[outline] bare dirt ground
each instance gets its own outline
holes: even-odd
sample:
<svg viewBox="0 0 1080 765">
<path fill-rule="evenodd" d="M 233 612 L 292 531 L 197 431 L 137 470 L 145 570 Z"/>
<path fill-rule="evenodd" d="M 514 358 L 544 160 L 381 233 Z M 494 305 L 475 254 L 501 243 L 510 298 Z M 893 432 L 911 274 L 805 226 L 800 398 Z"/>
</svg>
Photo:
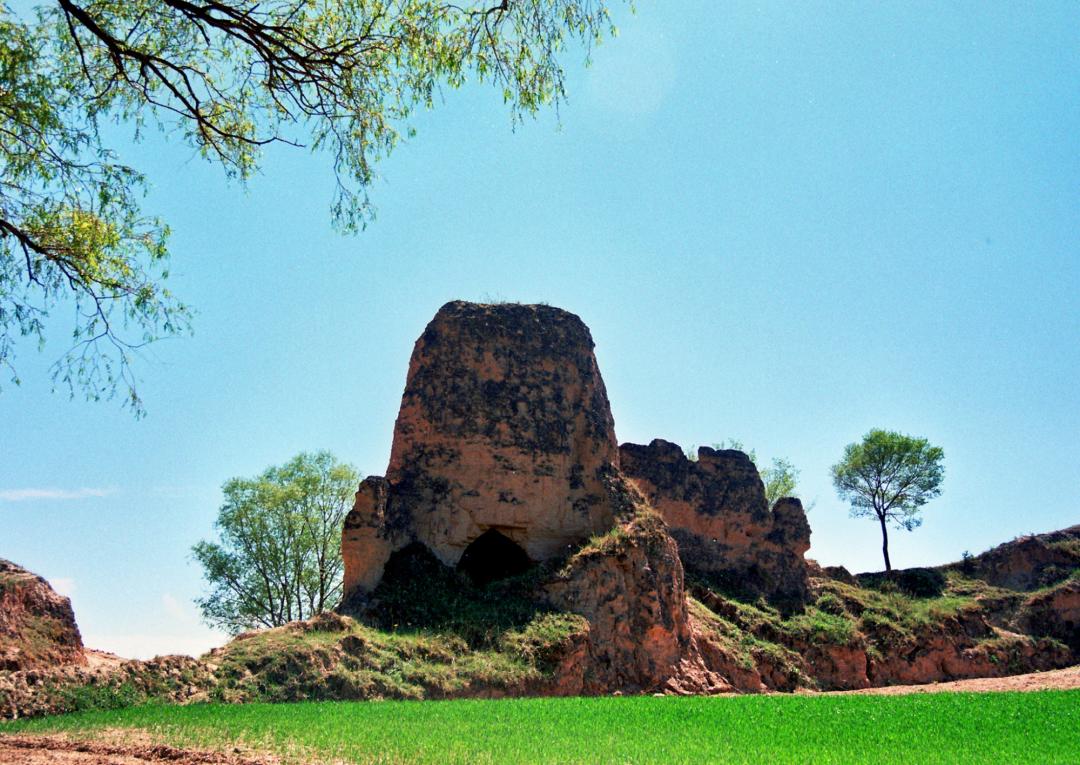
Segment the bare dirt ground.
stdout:
<svg viewBox="0 0 1080 765">
<path fill-rule="evenodd" d="M 890 686 L 878 687 L 859 690 L 830 692 L 830 694 L 897 695 L 916 693 L 1014 691 L 1067 690 L 1080 688 L 1080 664 L 1064 669 L 995 678 L 982 678 L 918 685 Z"/>
<path fill-rule="evenodd" d="M 116 743 L 72 740 L 59 736 L 0 736 L 0 763 L 7 765 L 140 765 L 168 763 L 172 765 L 277 765 L 278 760 L 269 756 L 254 758 L 248 755 L 230 754 L 183 749 L 152 743 Z"/>
<path fill-rule="evenodd" d="M 9 765 L 140 765 L 168 763 L 175 765 L 277 765 L 280 761 L 272 756 L 247 753 L 225 753 L 180 749 L 155 743 L 140 736 L 132 743 L 130 734 L 106 731 L 100 741 L 78 741 L 59 736 L 0 736 L 0 764 Z M 843 694 L 895 695 L 913 693 L 1060 690 L 1080 688 L 1080 665 L 1066 669 L 997 678 L 972 679 L 924 685 L 883 687 L 854 691 L 831 692 Z"/>
<path fill-rule="evenodd" d="M 87 659 L 87 664 L 90 669 L 115 669 L 128 660 L 124 658 L 108 652 L 94 649 L 85 649 L 84 654 Z"/>
</svg>

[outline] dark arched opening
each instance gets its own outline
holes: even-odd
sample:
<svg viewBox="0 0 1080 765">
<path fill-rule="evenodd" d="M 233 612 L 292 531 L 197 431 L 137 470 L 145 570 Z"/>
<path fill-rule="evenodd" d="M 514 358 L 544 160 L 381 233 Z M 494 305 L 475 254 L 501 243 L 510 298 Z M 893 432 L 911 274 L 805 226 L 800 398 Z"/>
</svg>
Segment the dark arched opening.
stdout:
<svg viewBox="0 0 1080 765">
<path fill-rule="evenodd" d="M 491 582 L 520 574 L 529 569 L 532 563 L 525 551 L 517 544 L 495 529 L 489 529 L 471 543 L 466 548 L 458 564 L 458 569 L 467 575 L 478 586 L 485 586 Z"/>
</svg>

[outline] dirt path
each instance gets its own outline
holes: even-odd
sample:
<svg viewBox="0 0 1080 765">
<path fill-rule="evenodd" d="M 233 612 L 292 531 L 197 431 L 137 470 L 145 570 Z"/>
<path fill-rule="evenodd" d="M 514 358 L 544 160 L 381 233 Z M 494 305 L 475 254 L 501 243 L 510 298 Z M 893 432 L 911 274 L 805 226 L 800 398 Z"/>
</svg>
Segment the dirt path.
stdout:
<svg viewBox="0 0 1080 765">
<path fill-rule="evenodd" d="M 1017 691 L 1064 690 L 1080 688 L 1080 665 L 1064 669 L 995 678 L 980 678 L 919 685 L 892 686 L 878 687 L 852 691 L 829 692 L 839 694 L 894 695 L 917 693 Z"/>
<path fill-rule="evenodd" d="M 76 741 L 54 736 L 0 736 L 0 763 L 7 765 L 140 765 L 167 763 L 174 765 L 272 765 L 278 761 L 272 759 L 253 759 L 244 756 L 182 749 L 156 744 L 119 744 L 85 741 Z"/>
</svg>

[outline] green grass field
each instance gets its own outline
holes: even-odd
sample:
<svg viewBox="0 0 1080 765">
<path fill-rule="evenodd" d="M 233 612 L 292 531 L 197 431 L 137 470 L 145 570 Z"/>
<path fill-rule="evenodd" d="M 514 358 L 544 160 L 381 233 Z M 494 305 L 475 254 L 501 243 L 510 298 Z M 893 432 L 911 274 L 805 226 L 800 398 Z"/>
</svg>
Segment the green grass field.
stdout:
<svg viewBox="0 0 1080 765">
<path fill-rule="evenodd" d="M 896 696 L 749 696 L 716 698 L 642 697 L 423 702 L 323 702 L 288 704 L 146 706 L 1 724 L 0 733 L 63 732 L 81 734 L 104 728 L 140 729 L 173 744 L 214 748 L 237 743 L 277 751 L 303 762 L 336 759 L 357 763 L 919 763 L 1080 763 L 1080 691 L 1048 691 L 1031 693 L 935 694 Z"/>
</svg>

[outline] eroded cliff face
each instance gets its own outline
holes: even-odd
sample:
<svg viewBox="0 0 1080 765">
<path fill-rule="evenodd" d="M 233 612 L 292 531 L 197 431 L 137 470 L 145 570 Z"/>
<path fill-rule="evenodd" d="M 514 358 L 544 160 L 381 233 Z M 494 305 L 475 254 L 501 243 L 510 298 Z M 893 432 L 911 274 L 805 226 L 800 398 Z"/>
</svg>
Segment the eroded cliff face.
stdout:
<svg viewBox="0 0 1080 765">
<path fill-rule="evenodd" d="M 606 498 L 605 477 L 617 470 L 618 450 L 610 408 L 588 329 L 577 316 L 550 306 L 453 302 L 442 307 L 414 346 L 386 478 L 367 478 L 344 525 L 345 591 L 372 591 L 390 554 L 415 540 L 428 548 L 446 565 L 457 566 L 470 544 L 491 530 L 514 543 L 535 563 L 558 555 L 614 524 L 613 508 Z"/>
<path fill-rule="evenodd" d="M 15 672 L 57 665 L 86 663 L 81 636 L 75 621 L 70 599 L 55 592 L 46 580 L 8 561 L 0 559 L 0 670 Z"/>
<path fill-rule="evenodd" d="M 724 676 L 710 668 L 702 655 L 691 621 L 679 550 L 662 520 L 633 487 L 622 482 L 612 490 L 620 495 L 616 504 L 633 511 L 619 514 L 625 520 L 575 553 L 557 573 L 542 586 L 545 599 L 555 608 L 584 616 L 590 624 L 584 648 L 574 667 L 567 668 L 577 683 L 571 692 L 581 694 L 624 692 L 716 693 L 734 689 Z"/>
<path fill-rule="evenodd" d="M 1031 591 L 1058 583 L 1080 566 L 1080 525 L 1075 525 L 1067 528 L 1043 534 L 1023 536 L 1002 544 L 963 563 L 953 565 L 966 573 L 996 586 L 1025 591 Z"/>
<path fill-rule="evenodd" d="M 697 461 L 690 461 L 678 445 L 658 438 L 647 445 L 624 444 L 620 448 L 621 471 L 636 483 L 652 506 L 662 515 L 679 545 L 680 555 L 687 571 L 704 576 L 730 590 L 749 595 L 763 595 L 781 602 L 796 604 L 804 602 L 807 592 L 807 565 L 803 555 L 809 548 L 810 529 L 799 499 L 785 498 L 769 509 L 762 480 L 752 461 L 742 451 L 699 448 Z"/>
</svg>

